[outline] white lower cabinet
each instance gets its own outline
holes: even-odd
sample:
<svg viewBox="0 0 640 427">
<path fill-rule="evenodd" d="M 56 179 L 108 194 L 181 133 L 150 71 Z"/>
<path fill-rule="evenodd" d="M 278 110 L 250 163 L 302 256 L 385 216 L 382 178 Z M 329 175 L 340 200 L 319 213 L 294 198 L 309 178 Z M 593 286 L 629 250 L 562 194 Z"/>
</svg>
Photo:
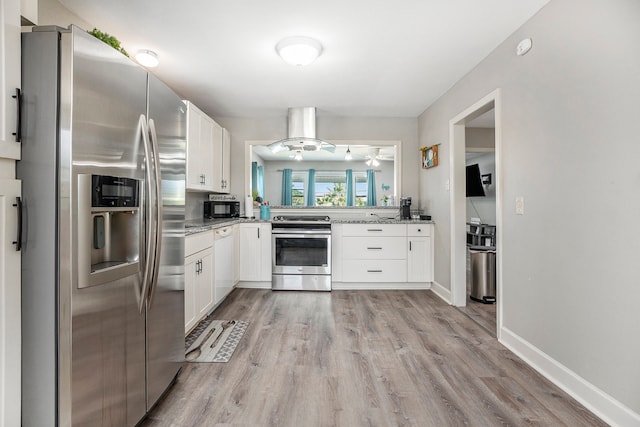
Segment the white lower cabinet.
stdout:
<svg viewBox="0 0 640 427">
<path fill-rule="evenodd" d="M 333 263 L 333 281 L 347 283 L 388 283 L 400 287 L 402 283 L 417 283 L 426 284 L 433 281 L 433 255 L 432 224 L 425 223 L 415 224 L 370 224 L 337 224 L 332 227 Z"/>
<path fill-rule="evenodd" d="M 0 258 L 0 330 L 0 371 L 3 377 L 0 384 L 0 414 L 0 426 L 15 426 L 20 425 L 21 410 L 21 264 L 21 253 L 16 245 L 19 239 L 18 232 L 19 225 L 18 220 L 19 212 L 17 198 L 21 197 L 21 182 L 17 180 L 8 180 L 0 179 Z"/>
<path fill-rule="evenodd" d="M 342 281 L 347 282 L 406 282 L 407 278 L 406 226 L 402 224 L 344 224 L 342 231 Z"/>
<path fill-rule="evenodd" d="M 242 281 L 271 281 L 271 223 L 244 223 L 239 225 L 240 237 L 239 279 Z"/>
<path fill-rule="evenodd" d="M 371 259 L 345 259 L 343 262 L 343 282 L 407 282 L 406 267 L 406 259 L 389 260 Z"/>
<path fill-rule="evenodd" d="M 408 242 L 407 263 L 407 282 L 433 282 L 433 253 L 431 232 L 432 228 L 432 224 L 409 224 L 407 227 Z"/>
<path fill-rule="evenodd" d="M 239 225 L 233 225 L 234 247 L 234 260 L 233 264 L 234 272 L 234 286 L 238 283 L 240 279 L 239 271 L 240 271 L 239 265 L 240 257 L 240 236 Z"/>
<path fill-rule="evenodd" d="M 214 269 L 214 256 L 213 252 L 214 236 L 213 232 L 209 231 L 188 236 L 185 239 L 185 331 L 186 333 L 195 326 L 209 311 L 215 304 Z"/>
<path fill-rule="evenodd" d="M 233 226 L 219 228 L 214 230 L 215 250 L 215 271 L 214 275 L 215 291 L 215 305 L 221 301 L 232 291 L 234 283 L 234 254 L 235 250 Z"/>
</svg>

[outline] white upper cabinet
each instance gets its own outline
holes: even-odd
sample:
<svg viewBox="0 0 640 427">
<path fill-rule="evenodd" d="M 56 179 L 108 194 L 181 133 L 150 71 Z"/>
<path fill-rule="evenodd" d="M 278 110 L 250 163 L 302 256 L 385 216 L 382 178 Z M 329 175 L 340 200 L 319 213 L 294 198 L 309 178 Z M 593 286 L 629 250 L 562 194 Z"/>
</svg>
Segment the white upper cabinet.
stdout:
<svg viewBox="0 0 640 427">
<path fill-rule="evenodd" d="M 20 0 L 1 0 L 0 5 L 0 54 L 2 59 L 0 66 L 0 157 L 20 160 L 20 150 L 18 122 L 18 104 L 17 91 L 21 88 L 20 67 L 21 60 L 20 53 Z"/>
<path fill-rule="evenodd" d="M 212 173 L 213 191 L 220 193 L 223 192 L 222 173 L 222 159 L 223 137 L 223 128 L 213 120 L 213 156 Z"/>
<path fill-rule="evenodd" d="M 213 160 L 213 146 L 215 122 L 189 101 L 186 101 L 187 107 L 187 162 L 186 166 L 187 182 L 186 186 L 187 190 L 206 191 L 214 191 Z"/>
<path fill-rule="evenodd" d="M 213 181 L 214 191 L 221 193 L 230 193 L 230 188 L 229 178 L 230 176 L 230 135 L 227 129 L 223 128 L 216 123 L 214 130 L 213 159 Z"/>
<path fill-rule="evenodd" d="M 222 143 L 222 152 L 221 156 L 222 164 L 222 184 L 223 192 L 228 193 L 230 192 L 230 173 L 231 159 L 230 152 L 231 148 L 230 144 L 231 144 L 230 134 L 227 129 L 223 128 Z"/>
<path fill-rule="evenodd" d="M 204 191 L 222 193 L 229 193 L 230 159 L 230 136 L 228 131 L 221 126 L 190 102 L 185 100 L 188 108 L 188 114 L 187 125 L 188 129 L 187 138 L 187 190 Z"/>
</svg>

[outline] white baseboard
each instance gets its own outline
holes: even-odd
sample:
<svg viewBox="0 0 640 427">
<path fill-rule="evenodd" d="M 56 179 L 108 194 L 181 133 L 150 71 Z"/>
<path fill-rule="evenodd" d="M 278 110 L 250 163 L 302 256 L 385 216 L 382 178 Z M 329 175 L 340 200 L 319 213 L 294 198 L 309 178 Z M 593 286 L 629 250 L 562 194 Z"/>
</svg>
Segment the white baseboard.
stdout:
<svg viewBox="0 0 640 427">
<path fill-rule="evenodd" d="M 537 371 L 574 398 L 584 406 L 612 426 L 640 426 L 640 415 L 581 377 L 572 371 L 508 329 L 504 327 L 501 329 L 500 342 Z"/>
<path fill-rule="evenodd" d="M 332 289 L 335 290 L 427 290 L 431 288 L 430 283 L 426 282 L 420 283 L 410 283 L 406 282 L 392 283 L 385 282 L 381 283 L 361 282 L 363 283 L 339 282 L 332 282 Z M 261 289 L 271 289 L 271 282 L 240 281 L 236 285 L 237 288 Z"/>
<path fill-rule="evenodd" d="M 364 282 L 332 282 L 332 289 L 335 290 L 426 290 L 430 289 L 430 283 L 426 282 L 420 283 L 401 282 L 395 283 L 384 282 L 380 283 Z"/>
<path fill-rule="evenodd" d="M 438 296 L 447 303 L 451 305 L 451 291 L 440 284 L 438 282 L 434 281 L 432 284 L 431 290 Z"/>
<path fill-rule="evenodd" d="M 271 281 L 256 282 L 252 281 L 241 281 L 236 284 L 237 289 L 238 288 L 263 289 L 271 289 Z"/>
</svg>

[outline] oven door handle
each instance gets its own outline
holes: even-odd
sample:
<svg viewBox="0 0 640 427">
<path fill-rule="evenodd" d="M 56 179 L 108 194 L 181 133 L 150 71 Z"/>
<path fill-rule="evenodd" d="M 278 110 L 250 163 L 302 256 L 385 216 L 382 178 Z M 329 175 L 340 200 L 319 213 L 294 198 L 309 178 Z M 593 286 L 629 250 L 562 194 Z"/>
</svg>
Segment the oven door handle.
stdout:
<svg viewBox="0 0 640 427">
<path fill-rule="evenodd" d="M 272 228 L 272 234 L 276 234 L 280 235 L 284 234 L 289 235 L 295 234 L 296 235 L 303 235 L 301 234 L 308 235 L 312 234 L 315 235 L 330 235 L 332 230 L 321 230 L 299 229 L 282 229 Z"/>
<path fill-rule="evenodd" d="M 316 232 L 307 232 L 303 233 L 286 233 L 288 234 L 272 233 L 274 238 L 323 238 L 330 239 L 331 235 L 328 233 L 321 234 Z"/>
</svg>

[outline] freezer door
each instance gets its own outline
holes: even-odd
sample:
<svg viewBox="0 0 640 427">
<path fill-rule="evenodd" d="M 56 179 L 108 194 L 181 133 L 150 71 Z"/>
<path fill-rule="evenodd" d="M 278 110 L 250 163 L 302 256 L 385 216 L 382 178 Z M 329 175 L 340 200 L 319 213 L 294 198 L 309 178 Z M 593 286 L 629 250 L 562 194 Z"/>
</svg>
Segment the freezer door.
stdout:
<svg viewBox="0 0 640 427">
<path fill-rule="evenodd" d="M 157 280 L 150 288 L 147 312 L 147 409 L 151 408 L 171 383 L 179 371 L 184 360 L 185 348 L 183 323 L 184 319 L 184 242 L 186 142 L 186 106 L 175 93 L 155 77 L 149 74 L 148 107 L 149 127 L 159 151 L 162 202 L 161 247 Z"/>
</svg>

